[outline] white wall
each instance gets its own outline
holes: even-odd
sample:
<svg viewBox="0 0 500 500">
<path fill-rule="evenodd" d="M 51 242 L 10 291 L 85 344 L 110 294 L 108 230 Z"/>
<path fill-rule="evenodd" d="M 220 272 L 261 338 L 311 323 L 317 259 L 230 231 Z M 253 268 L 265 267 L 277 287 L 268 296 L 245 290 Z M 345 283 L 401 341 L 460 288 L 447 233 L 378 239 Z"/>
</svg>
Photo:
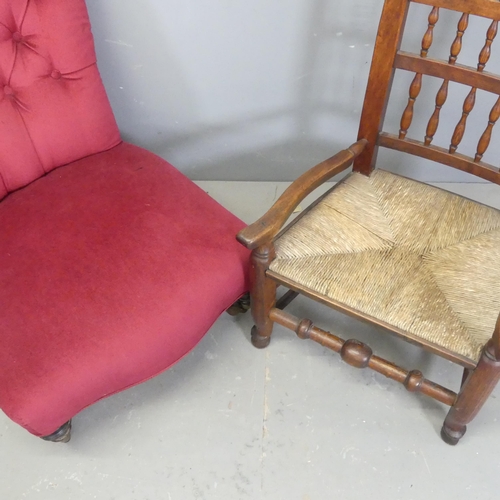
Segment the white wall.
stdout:
<svg viewBox="0 0 500 500">
<path fill-rule="evenodd" d="M 382 0 L 87 0 L 95 38 L 100 70 L 124 138 L 155 152 L 168 160 L 193 179 L 258 180 L 292 180 L 309 167 L 347 146 L 355 140 Z M 409 169 L 400 168 L 400 153 L 384 152 L 378 157 L 385 167 L 428 181 L 476 179 L 464 174 L 416 158 L 409 161 Z M 386 129 L 396 131 L 406 102 L 411 75 L 405 74 L 395 80 L 395 111 L 389 110 Z M 487 22 L 472 23 L 464 39 L 473 46 L 464 52 L 463 62 L 475 64 L 484 40 Z M 429 8 L 416 5 L 416 20 L 412 21 L 404 48 L 417 50 L 426 27 Z M 444 39 L 445 49 L 439 55 L 447 58 L 458 18 L 456 13 L 444 13 L 436 29 L 436 42 Z M 460 116 L 464 92 L 454 95 L 453 88 L 449 100 L 450 116 L 443 118 L 442 143 L 447 143 Z M 416 138 L 421 138 L 440 82 L 430 82 L 423 90 L 418 102 L 428 100 L 423 119 L 415 119 Z M 477 111 L 484 111 L 475 123 L 471 117 L 472 140 L 463 144 L 469 152 L 486 124 L 487 114 L 492 103 L 490 98 L 478 99 Z M 500 157 L 496 140 L 491 153 L 491 162 Z M 498 67 L 498 53 L 493 52 L 491 68 Z"/>
</svg>

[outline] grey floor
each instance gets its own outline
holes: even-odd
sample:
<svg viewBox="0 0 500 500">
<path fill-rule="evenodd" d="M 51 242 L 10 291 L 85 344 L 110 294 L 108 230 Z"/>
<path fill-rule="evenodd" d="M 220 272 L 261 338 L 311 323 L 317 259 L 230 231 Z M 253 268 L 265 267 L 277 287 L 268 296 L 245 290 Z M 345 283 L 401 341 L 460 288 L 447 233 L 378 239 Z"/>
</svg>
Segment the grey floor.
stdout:
<svg viewBox="0 0 500 500">
<path fill-rule="evenodd" d="M 0 500 L 34 499 L 165 500 L 194 499 L 228 499 L 305 500 L 381 498 L 386 499 L 498 499 L 500 494 L 500 393 L 497 389 L 458 447 L 449 447 L 440 441 L 439 430 L 447 408 L 431 400 L 407 393 L 401 386 L 369 371 L 357 370 L 342 363 L 337 355 L 277 327 L 270 347 L 259 352 L 249 344 L 250 315 L 234 318 L 224 315 L 191 354 L 159 377 L 93 405 L 75 417 L 73 437 L 69 445 L 46 443 L 32 436 L 0 414 Z M 366 325 L 299 298 L 290 307 L 290 311 L 300 317 L 313 317 L 316 324 L 346 338 L 355 337 L 370 343 L 376 352 L 411 368 L 421 368 L 427 376 L 456 389 L 462 373 L 459 368 Z M 203 188 L 246 221 L 251 221 L 262 213 L 283 190 L 284 184 L 201 182 Z M 500 208 L 500 187 L 462 184 L 445 187 Z"/>
</svg>

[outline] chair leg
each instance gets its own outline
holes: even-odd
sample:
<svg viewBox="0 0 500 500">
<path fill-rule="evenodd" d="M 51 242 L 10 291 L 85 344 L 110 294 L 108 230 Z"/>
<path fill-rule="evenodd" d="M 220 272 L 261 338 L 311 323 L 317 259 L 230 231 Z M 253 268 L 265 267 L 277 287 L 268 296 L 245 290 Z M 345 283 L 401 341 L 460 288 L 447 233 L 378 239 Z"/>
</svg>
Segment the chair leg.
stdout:
<svg viewBox="0 0 500 500">
<path fill-rule="evenodd" d="M 500 359 L 496 358 L 492 342 L 490 341 L 485 347 L 477 366 L 468 376 L 465 380 L 454 404 L 450 409 L 442 427 L 441 434 L 444 441 L 451 445 L 456 445 L 460 439 L 466 432 L 466 425 L 473 420 L 490 395 L 500 379 Z"/>
<path fill-rule="evenodd" d="M 473 371 L 472 369 L 464 368 L 462 379 L 460 387 L 461 389 L 465 383 L 466 382 L 468 377 Z"/>
<path fill-rule="evenodd" d="M 246 293 L 237 301 L 228 308 L 226 312 L 232 316 L 236 316 L 239 314 L 243 314 L 247 312 L 250 308 L 250 294 Z"/>
<path fill-rule="evenodd" d="M 255 325 L 252 329 L 251 335 L 252 343 L 256 348 L 264 348 L 269 345 L 273 327 L 273 322 L 269 317 L 270 310 L 275 306 L 277 284 L 266 276 L 266 272 L 275 256 L 274 247 L 272 243 L 253 250 L 251 259 L 252 263 L 251 272 L 251 289 L 250 293 L 251 301 L 251 310 Z"/>
<path fill-rule="evenodd" d="M 59 442 L 66 443 L 70 441 L 71 437 L 71 430 L 72 426 L 71 419 L 53 433 L 47 436 L 42 436 L 43 440 L 54 442 Z"/>
</svg>

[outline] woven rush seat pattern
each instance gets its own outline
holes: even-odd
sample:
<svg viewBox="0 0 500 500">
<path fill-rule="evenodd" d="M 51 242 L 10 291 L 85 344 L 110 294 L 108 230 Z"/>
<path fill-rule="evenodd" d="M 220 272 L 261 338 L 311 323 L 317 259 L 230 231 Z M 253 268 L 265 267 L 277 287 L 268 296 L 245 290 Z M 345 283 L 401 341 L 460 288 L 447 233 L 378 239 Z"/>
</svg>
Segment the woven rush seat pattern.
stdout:
<svg viewBox="0 0 500 500">
<path fill-rule="evenodd" d="M 351 174 L 276 240 L 276 258 L 270 266 L 271 276 L 282 276 L 334 304 L 339 304 L 373 318 L 397 331 L 438 346 L 475 362 L 479 360 L 482 348 L 491 337 L 500 308 L 500 212 L 452 193 L 377 169 L 368 177 L 358 173 Z"/>
</svg>

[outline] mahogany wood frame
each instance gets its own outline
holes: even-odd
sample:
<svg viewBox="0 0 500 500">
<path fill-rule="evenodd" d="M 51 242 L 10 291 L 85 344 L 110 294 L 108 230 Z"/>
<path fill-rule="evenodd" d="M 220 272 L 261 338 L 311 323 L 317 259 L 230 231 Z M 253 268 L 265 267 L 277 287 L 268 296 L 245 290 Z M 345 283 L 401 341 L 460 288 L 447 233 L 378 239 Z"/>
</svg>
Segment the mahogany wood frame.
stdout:
<svg viewBox="0 0 500 500">
<path fill-rule="evenodd" d="M 237 239 L 252 251 L 251 264 L 251 309 L 255 324 L 252 330 L 252 343 L 260 349 L 269 345 L 274 322 L 294 331 L 301 339 L 310 339 L 339 353 L 344 361 L 357 368 L 369 368 L 403 384 L 410 392 L 421 392 L 451 407 L 443 425 L 441 436 L 447 444 L 456 444 L 466 431 L 466 425 L 475 417 L 500 379 L 500 315 L 491 338 L 485 346 L 478 363 L 409 335 L 381 322 L 296 285 L 268 268 L 275 256 L 274 240 L 298 204 L 319 185 L 353 165 L 353 170 L 369 176 L 375 166 L 378 148 L 382 146 L 426 158 L 470 173 L 500 185 L 500 169 L 480 161 L 490 142 L 492 130 L 500 116 L 500 97 L 491 111 L 486 128 L 479 142 L 476 155 L 472 158 L 456 152 L 465 132 L 468 115 L 474 106 L 476 90 L 480 89 L 500 95 L 500 77 L 483 71 L 490 56 L 492 42 L 496 36 L 500 17 L 500 2 L 489 0 L 385 0 L 379 27 L 360 124 L 358 141 L 348 148 L 304 173 L 287 189 L 266 214 L 238 234 Z M 374 355 L 370 347 L 356 340 L 343 340 L 330 333 L 315 327 L 310 319 L 299 319 L 282 310 L 300 293 L 361 319 L 384 327 L 409 341 L 463 366 L 464 374 L 458 394 L 427 379 L 417 370 L 406 370 L 386 360 Z M 431 144 L 439 122 L 440 109 L 446 101 L 449 80 L 470 86 L 471 90 L 464 103 L 462 116 L 452 137 L 449 150 Z M 436 97 L 436 106 L 427 128 L 427 133 L 424 141 L 405 138 L 412 121 L 414 105 L 420 91 L 423 74 L 443 79 L 443 83 Z M 381 131 L 395 69 L 415 72 L 415 77 L 410 87 L 408 103 L 402 117 L 399 137 Z M 476 68 L 455 64 L 462 46 L 462 37 L 467 28 L 470 13 L 493 20 Z M 462 12 L 448 62 L 426 58 L 433 41 L 433 29 L 438 21 L 440 8 Z M 411 1 L 432 7 L 427 30 L 423 38 L 420 55 L 406 53 L 399 50 L 409 8 Z M 280 300 L 276 301 L 276 287 L 282 284 L 290 289 Z"/>
</svg>

